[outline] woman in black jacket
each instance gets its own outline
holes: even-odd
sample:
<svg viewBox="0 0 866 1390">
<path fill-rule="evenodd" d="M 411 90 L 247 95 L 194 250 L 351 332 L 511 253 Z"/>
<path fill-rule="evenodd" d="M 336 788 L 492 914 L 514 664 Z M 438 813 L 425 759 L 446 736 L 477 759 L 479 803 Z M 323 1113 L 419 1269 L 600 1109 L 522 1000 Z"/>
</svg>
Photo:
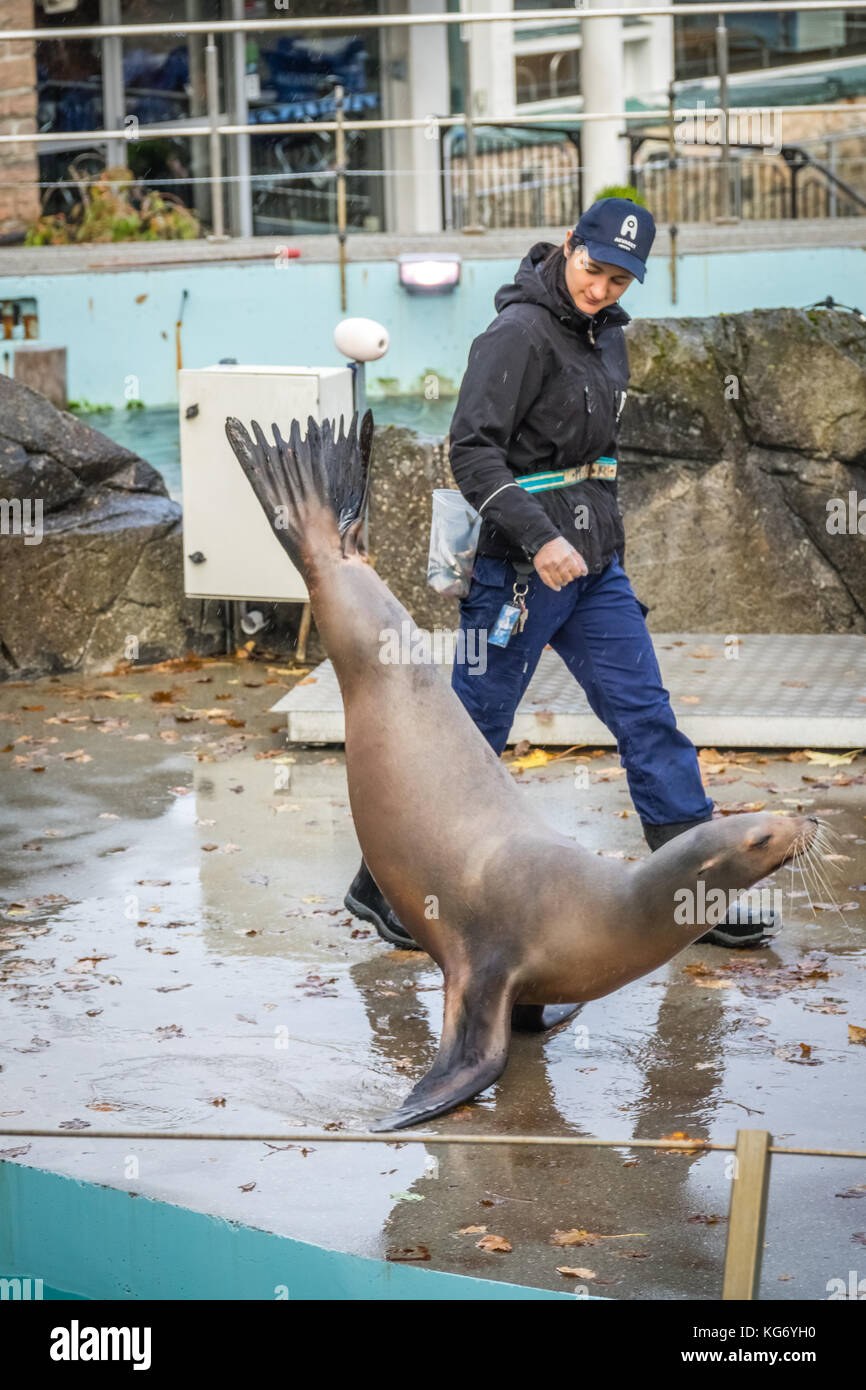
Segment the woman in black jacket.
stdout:
<svg viewBox="0 0 866 1390">
<path fill-rule="evenodd" d="M 594 712 L 616 736 L 631 795 L 651 850 L 713 815 L 713 804 L 704 791 L 695 746 L 678 730 L 645 622 L 646 608 L 635 596 L 623 568 L 625 542 L 617 498 L 616 439 L 630 377 L 623 328 L 631 319 L 617 301 L 635 278 L 642 282 L 656 227 L 650 212 L 628 200 L 608 197 L 593 204 L 561 246 L 536 242 L 522 261 L 513 282 L 495 293 L 496 318 L 472 344 L 450 431 L 450 461 L 459 489 L 483 517 L 470 591 L 461 602 L 461 631 L 483 635 L 484 663 L 469 663 L 464 655 L 478 644 L 459 645 L 451 685 L 497 754 L 503 751 L 517 708 L 546 645 L 556 650 L 582 687 Z M 352 912 L 374 923 L 384 939 L 409 947 L 415 944 L 389 907 L 363 863 L 344 901 Z M 757 944 L 773 919 L 735 910 L 701 939 L 732 946 Z"/>
</svg>

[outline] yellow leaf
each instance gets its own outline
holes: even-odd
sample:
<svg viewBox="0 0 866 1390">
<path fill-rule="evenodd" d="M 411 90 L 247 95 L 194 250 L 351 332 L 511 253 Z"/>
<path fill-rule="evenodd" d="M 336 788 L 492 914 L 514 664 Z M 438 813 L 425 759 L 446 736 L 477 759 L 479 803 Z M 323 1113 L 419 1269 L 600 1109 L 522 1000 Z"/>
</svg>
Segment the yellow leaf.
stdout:
<svg viewBox="0 0 866 1390">
<path fill-rule="evenodd" d="M 803 750 L 807 759 L 813 763 L 826 766 L 836 766 L 849 765 L 854 762 L 858 755 L 863 753 L 866 749 L 861 748 L 842 753 L 830 753 L 825 751 Z"/>
<path fill-rule="evenodd" d="M 512 760 L 508 765 L 510 770 L 517 770 L 521 771 L 532 768 L 546 765 L 551 759 L 551 755 L 541 749 L 536 748 L 526 755 Z"/>
<path fill-rule="evenodd" d="M 596 1243 L 599 1237 L 590 1233 L 583 1229 L 574 1229 L 567 1231 L 555 1230 L 550 1239 L 550 1244 L 561 1247 L 570 1246 L 592 1245 Z"/>
</svg>

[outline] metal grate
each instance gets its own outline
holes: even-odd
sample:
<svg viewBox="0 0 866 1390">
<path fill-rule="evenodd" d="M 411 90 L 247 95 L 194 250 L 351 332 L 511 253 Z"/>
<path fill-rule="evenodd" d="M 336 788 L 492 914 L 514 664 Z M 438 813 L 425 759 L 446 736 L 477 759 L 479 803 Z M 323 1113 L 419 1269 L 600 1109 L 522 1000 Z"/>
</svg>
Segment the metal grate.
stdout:
<svg viewBox="0 0 866 1390">
<path fill-rule="evenodd" d="M 721 634 L 653 634 L 653 642 L 679 726 L 697 746 L 866 748 L 866 636 L 744 634 L 728 649 Z M 578 743 L 615 746 L 614 737 L 590 710 L 582 690 L 558 656 L 547 647 L 518 711 L 509 738 L 560 747 Z M 314 670 L 315 683 L 294 688 L 272 708 L 287 715 L 290 742 L 344 743 L 343 706 L 334 670 L 328 660 Z M 450 673 L 450 663 L 442 662 L 443 673 Z"/>
</svg>

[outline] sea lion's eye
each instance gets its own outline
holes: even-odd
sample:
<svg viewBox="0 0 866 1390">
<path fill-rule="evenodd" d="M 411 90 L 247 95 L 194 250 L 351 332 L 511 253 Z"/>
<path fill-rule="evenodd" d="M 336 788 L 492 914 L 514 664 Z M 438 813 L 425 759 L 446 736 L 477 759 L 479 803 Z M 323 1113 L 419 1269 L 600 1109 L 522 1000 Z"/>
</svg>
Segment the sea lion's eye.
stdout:
<svg viewBox="0 0 866 1390">
<path fill-rule="evenodd" d="M 760 848 L 766 846 L 770 841 L 771 837 L 769 833 L 753 843 L 752 848 Z"/>
</svg>

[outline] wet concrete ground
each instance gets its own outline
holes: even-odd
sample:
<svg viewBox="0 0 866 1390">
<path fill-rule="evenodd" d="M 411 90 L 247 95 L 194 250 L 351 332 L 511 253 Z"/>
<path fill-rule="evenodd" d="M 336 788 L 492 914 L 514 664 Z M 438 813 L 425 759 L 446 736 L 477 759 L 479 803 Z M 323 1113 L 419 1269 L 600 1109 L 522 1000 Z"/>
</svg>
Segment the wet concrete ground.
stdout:
<svg viewBox="0 0 866 1390">
<path fill-rule="evenodd" d="M 396 1105 L 433 1058 L 441 1015 L 441 976 L 427 955 L 392 951 L 341 906 L 358 861 L 341 748 L 285 748 L 281 721 L 267 710 L 299 676 L 288 667 L 227 660 L 112 677 L 60 677 L 0 688 L 3 881 L 0 901 L 0 1123 L 13 1126 L 276 1130 L 330 1124 L 358 1130 Z M 653 975 L 584 1008 L 575 1023 L 546 1038 L 517 1036 L 505 1076 L 479 1101 L 430 1125 L 437 1132 L 580 1134 L 605 1138 L 658 1137 L 676 1132 L 732 1143 L 738 1127 L 768 1128 L 779 1144 L 866 1149 L 865 1046 L 849 1039 L 849 1025 L 866 1029 L 866 757 L 839 769 L 760 750 L 706 760 L 708 788 L 719 806 L 750 803 L 823 815 L 839 837 L 839 857 L 823 865 L 841 912 L 810 906 L 801 881 L 784 870 L 769 884 L 783 891 L 785 925 L 772 944 L 753 952 L 695 945 Z M 725 1154 L 405 1146 L 89 1142 L 84 1128 L 75 1140 L 0 1140 L 4 1156 L 365 1255 L 430 1251 L 427 1267 L 554 1288 L 584 1288 L 611 1298 L 716 1298 L 720 1295 L 730 1186 Z M 762 1297 L 824 1299 L 829 1279 L 866 1276 L 866 1163 L 843 1159 L 778 1157 L 773 1162 Z M 591 849 L 627 857 L 647 854 L 615 754 L 585 751 L 521 775 L 526 793 L 552 822 Z M 557 1248 L 551 1235 L 576 1229 L 604 1239 Z M 470 1226 L 507 1240 L 509 1252 L 482 1251 Z M 129 1154 L 139 1157 L 138 1177 L 126 1177 Z M 590 1271 L 570 1280 L 557 1266 Z"/>
</svg>

